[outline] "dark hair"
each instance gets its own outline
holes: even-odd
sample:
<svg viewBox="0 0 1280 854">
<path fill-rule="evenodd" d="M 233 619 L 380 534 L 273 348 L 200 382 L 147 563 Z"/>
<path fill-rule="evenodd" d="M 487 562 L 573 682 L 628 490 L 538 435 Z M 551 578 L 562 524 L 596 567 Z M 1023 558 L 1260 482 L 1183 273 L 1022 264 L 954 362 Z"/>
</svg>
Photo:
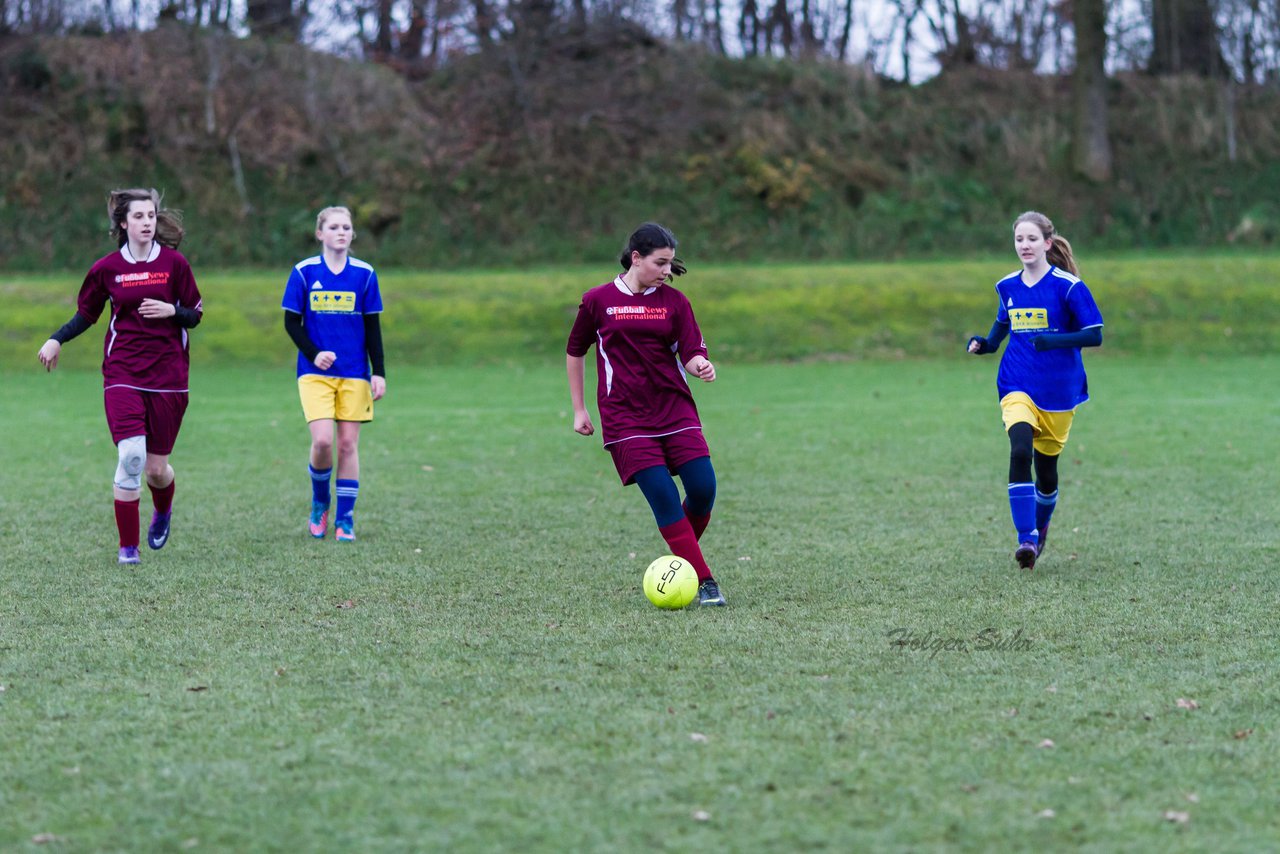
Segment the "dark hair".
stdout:
<svg viewBox="0 0 1280 854">
<path fill-rule="evenodd" d="M 127 218 L 130 204 L 136 201 L 151 201 L 156 209 L 157 219 L 154 240 L 161 245 L 176 250 L 185 234 L 180 211 L 161 209 L 161 196 L 155 188 L 150 189 L 120 189 L 109 192 L 108 211 L 111 224 L 110 232 L 120 248 L 128 241 L 127 230 L 124 224 Z"/>
<path fill-rule="evenodd" d="M 658 249 L 669 248 L 674 250 L 679 244 L 671 231 L 658 223 L 648 222 L 638 227 L 631 235 L 626 246 L 620 256 L 620 263 L 624 270 L 629 270 L 632 264 L 631 257 L 633 252 L 639 252 L 642 257 L 646 257 Z"/>
<path fill-rule="evenodd" d="M 1073 250 L 1066 238 L 1058 234 L 1052 222 L 1044 214 L 1034 211 L 1027 211 L 1017 217 L 1014 223 L 1014 228 L 1024 222 L 1030 222 L 1037 226 L 1046 241 L 1053 241 L 1045 257 L 1049 263 L 1078 277 L 1079 273 L 1073 254 Z"/>
</svg>

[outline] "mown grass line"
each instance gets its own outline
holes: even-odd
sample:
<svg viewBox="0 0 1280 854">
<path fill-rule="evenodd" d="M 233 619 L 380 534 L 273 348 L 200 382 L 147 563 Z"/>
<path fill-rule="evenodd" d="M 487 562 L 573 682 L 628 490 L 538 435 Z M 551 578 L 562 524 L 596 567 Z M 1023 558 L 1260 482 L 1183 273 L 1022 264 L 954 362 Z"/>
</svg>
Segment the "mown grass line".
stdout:
<svg viewBox="0 0 1280 854">
<path fill-rule="evenodd" d="M 677 284 L 691 296 L 714 359 L 742 362 L 830 359 L 933 358 L 960 353 L 969 335 L 985 333 L 995 316 L 994 281 L 1016 267 L 1010 257 L 986 261 L 842 264 L 697 265 Z M 384 325 L 389 372 L 403 365 L 533 364 L 559 359 L 582 292 L 614 276 L 613 267 L 590 267 L 469 272 L 385 271 L 380 278 L 386 306 Z M 1083 272 L 1106 318 L 1106 350 L 1130 354 L 1256 355 L 1280 351 L 1280 302 L 1274 298 L 1275 281 L 1280 280 L 1280 255 L 1217 254 L 1176 257 L 1083 257 Z M 195 359 L 219 365 L 285 365 L 295 353 L 282 328 L 280 299 L 288 266 L 279 271 L 243 273 L 198 272 L 208 317 L 193 336 Z M 74 312 L 78 278 L 57 276 L 18 276 L 0 275 L 0 308 L 5 318 L 0 343 L 0 364 L 16 368 L 33 362 L 41 342 Z M 102 331 L 99 326 L 64 350 L 67 367 L 92 367 L 100 361 Z"/>
</svg>

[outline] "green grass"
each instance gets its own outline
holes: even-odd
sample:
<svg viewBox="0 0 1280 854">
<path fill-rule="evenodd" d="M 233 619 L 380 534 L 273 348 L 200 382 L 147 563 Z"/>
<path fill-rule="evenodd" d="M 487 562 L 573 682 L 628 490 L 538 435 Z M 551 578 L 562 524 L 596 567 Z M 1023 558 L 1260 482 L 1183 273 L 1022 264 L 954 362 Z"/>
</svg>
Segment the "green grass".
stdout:
<svg viewBox="0 0 1280 854">
<path fill-rule="evenodd" d="M 986 261 L 840 264 L 699 265 L 690 247 L 692 272 L 677 284 L 690 295 L 715 357 L 740 362 L 770 362 L 779 360 L 950 357 L 962 351 L 969 335 L 987 332 L 996 312 L 993 283 L 1016 267 L 1012 254 Z M 582 292 L 614 276 L 615 269 L 606 264 L 592 267 L 541 268 L 512 271 L 434 272 L 383 271 L 380 277 L 386 305 L 384 329 L 391 371 L 404 364 L 441 365 L 507 364 L 559 359 Z M 1147 257 L 1139 256 L 1085 257 L 1083 272 L 1106 318 L 1106 350 L 1115 353 L 1229 355 L 1280 352 L 1280 300 L 1275 300 L 1275 282 L 1280 279 L 1280 254 L 1227 254 Z M 226 366 L 291 365 L 295 352 L 283 330 L 280 301 L 288 268 L 270 272 L 210 273 L 197 269 L 207 315 L 194 340 L 197 355 Z M 79 277 L 0 274 L 0 307 L 6 320 L 0 332 L 0 366 L 29 365 L 42 342 L 74 313 Z M 101 362 L 101 323 L 65 351 L 66 367 L 93 368 Z"/>
<path fill-rule="evenodd" d="M 355 546 L 306 538 L 306 436 L 289 371 L 211 367 L 196 350 L 191 407 L 173 461 L 179 477 L 173 541 L 134 569 L 117 567 L 108 480 L 114 467 L 95 371 L 8 373 L 0 429 L 13 441 L 0 498 L 0 849 L 7 850 L 834 850 L 1265 850 L 1280 834 L 1272 796 L 1280 705 L 1275 683 L 1276 519 L 1274 437 L 1280 428 L 1280 358 L 1089 355 L 1093 401 L 1081 410 L 1063 461 L 1062 497 L 1049 550 L 1033 574 L 1017 572 L 1004 492 L 1007 449 L 1000 430 L 991 359 L 752 365 L 720 361 L 718 382 L 696 388 L 719 476 L 720 498 L 703 546 L 731 601 L 721 612 L 659 612 L 640 593 L 642 567 L 665 550 L 639 492 L 620 487 L 598 442 L 571 433 L 561 363 L 419 368 L 393 363 L 389 395 L 362 439 L 362 489 Z M 894 628 L 933 640 L 966 639 L 969 652 L 894 647 Z M 1030 648 L 977 650 L 975 637 L 987 627 Z"/>
</svg>

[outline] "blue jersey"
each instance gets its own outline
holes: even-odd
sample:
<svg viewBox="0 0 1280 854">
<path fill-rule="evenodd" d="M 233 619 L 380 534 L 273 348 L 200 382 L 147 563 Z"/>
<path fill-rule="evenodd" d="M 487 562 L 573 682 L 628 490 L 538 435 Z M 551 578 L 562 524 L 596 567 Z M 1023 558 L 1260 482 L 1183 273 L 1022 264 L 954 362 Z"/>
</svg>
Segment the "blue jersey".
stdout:
<svg viewBox="0 0 1280 854">
<path fill-rule="evenodd" d="M 1000 363 L 997 380 L 998 392 L 1001 398 L 1012 392 L 1024 392 L 1043 411 L 1070 411 L 1088 399 L 1088 386 L 1079 347 L 1037 351 L 1031 342 L 1039 334 L 1073 332 L 1103 325 L 1103 319 L 1089 289 L 1080 278 L 1050 265 L 1048 272 L 1034 285 L 1024 285 L 1020 271 L 1009 275 L 995 285 L 999 300 L 997 320 L 1010 326 L 1008 342 Z"/>
<path fill-rule="evenodd" d="M 341 378 L 370 379 L 371 373 L 365 338 L 364 315 L 380 313 L 383 309 L 376 273 L 371 265 L 348 255 L 344 270 L 336 274 L 329 270 L 322 256 L 314 256 L 298 263 L 292 270 L 284 293 L 282 308 L 302 315 L 304 328 L 312 342 L 321 350 L 334 352 L 337 358 L 328 370 L 320 370 L 299 351 L 297 366 L 298 377 L 309 374 Z"/>
</svg>

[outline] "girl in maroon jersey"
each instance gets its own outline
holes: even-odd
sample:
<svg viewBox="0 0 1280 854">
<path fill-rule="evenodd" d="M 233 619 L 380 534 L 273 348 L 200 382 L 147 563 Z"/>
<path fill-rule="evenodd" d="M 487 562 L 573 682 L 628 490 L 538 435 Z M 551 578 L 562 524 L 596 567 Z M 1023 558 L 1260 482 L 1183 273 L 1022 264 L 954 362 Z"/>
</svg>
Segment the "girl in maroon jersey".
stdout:
<svg viewBox="0 0 1280 854">
<path fill-rule="evenodd" d="M 585 357 L 592 344 L 596 345 L 598 376 L 597 401 L 605 449 L 609 450 L 623 484 L 637 483 L 649 503 L 661 533 L 674 554 L 692 563 L 699 577 L 698 604 L 708 606 L 725 605 L 725 599 L 704 558 L 698 542 L 709 521 L 716 494 L 716 479 L 686 373 L 710 383 L 717 377 L 688 299 L 667 282 L 686 271 L 674 254 L 678 242 L 668 228 L 648 222 L 633 232 L 619 260 L 624 271 L 614 280 L 585 292 L 567 344 L 567 373 L 574 414 L 574 431 L 591 436 L 595 429 L 585 404 Z M 683 504 L 672 475 L 680 477 L 686 496 Z"/>
<path fill-rule="evenodd" d="M 112 190 L 108 203 L 111 231 L 120 249 L 98 260 L 88 272 L 79 293 L 76 314 L 43 345 L 37 357 L 49 372 L 56 368 L 62 345 L 95 324 L 109 301 L 112 309 L 104 343 L 103 373 L 106 419 L 119 455 L 114 482 L 115 516 L 119 534 L 119 564 L 139 563 L 141 479 L 144 473 L 155 505 L 147 542 L 152 549 L 162 548 L 168 540 L 175 483 L 169 461 L 188 401 L 188 330 L 198 325 L 202 316 L 201 297 L 188 262 L 176 249 L 184 234 L 178 213 L 160 209 L 160 195 L 155 189 Z"/>
</svg>

